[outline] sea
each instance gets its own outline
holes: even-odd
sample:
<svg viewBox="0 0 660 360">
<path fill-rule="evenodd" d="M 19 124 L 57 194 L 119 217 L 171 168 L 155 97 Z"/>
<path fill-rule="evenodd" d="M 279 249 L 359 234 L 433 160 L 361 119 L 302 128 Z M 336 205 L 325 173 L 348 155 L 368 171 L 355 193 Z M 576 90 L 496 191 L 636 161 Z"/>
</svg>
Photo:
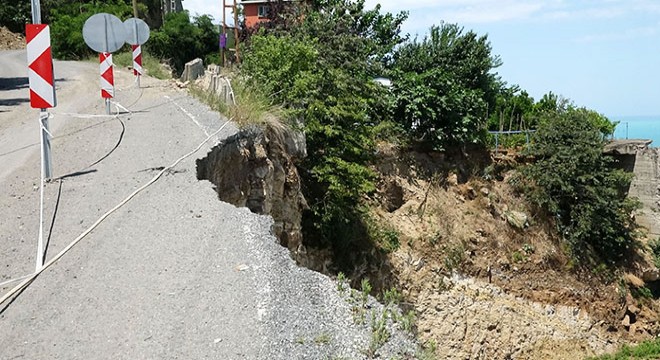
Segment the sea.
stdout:
<svg viewBox="0 0 660 360">
<path fill-rule="evenodd" d="M 656 115 L 654 116 L 613 116 L 609 117 L 610 120 L 619 122 L 613 135 L 614 139 L 648 139 L 653 141 L 650 146 L 653 147 L 660 147 L 660 115 Z"/>
</svg>

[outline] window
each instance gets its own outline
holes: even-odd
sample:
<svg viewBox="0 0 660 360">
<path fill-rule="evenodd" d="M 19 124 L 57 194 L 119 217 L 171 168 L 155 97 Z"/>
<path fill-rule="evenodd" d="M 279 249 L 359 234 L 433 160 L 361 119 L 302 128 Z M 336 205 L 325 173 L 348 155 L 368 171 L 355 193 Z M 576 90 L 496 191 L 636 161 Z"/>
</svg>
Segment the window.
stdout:
<svg viewBox="0 0 660 360">
<path fill-rule="evenodd" d="M 270 10 L 270 6 L 268 5 L 259 5 L 258 8 L 258 16 L 261 17 L 268 17 Z"/>
</svg>

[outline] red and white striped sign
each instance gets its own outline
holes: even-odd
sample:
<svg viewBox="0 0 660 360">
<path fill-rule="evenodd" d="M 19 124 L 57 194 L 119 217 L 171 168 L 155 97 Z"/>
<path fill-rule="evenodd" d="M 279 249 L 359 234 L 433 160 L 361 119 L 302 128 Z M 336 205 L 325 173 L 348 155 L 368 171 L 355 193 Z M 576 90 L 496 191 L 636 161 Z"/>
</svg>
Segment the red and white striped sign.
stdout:
<svg viewBox="0 0 660 360">
<path fill-rule="evenodd" d="M 139 45 L 131 45 L 132 49 L 133 62 L 134 76 L 138 76 L 143 74 L 142 61 L 142 55 L 141 46 Z"/>
<path fill-rule="evenodd" d="M 100 53 L 100 73 L 101 77 L 100 81 L 101 89 L 101 94 L 102 98 L 114 98 L 114 82 L 113 69 L 112 54 L 107 52 L 103 53 Z"/>
<path fill-rule="evenodd" d="M 28 73 L 30 89 L 30 100 L 32 108 L 38 108 L 42 109 L 56 107 L 53 64 L 51 51 L 49 26 L 45 24 L 26 24 L 26 31 L 27 56 L 28 64 Z"/>
</svg>

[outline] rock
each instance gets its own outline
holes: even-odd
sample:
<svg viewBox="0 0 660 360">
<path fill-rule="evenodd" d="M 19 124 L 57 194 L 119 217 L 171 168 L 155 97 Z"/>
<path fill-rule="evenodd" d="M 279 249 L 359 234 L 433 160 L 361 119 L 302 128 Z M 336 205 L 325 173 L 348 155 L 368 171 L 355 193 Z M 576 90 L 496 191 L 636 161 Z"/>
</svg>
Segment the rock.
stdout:
<svg viewBox="0 0 660 360">
<path fill-rule="evenodd" d="M 181 81 L 185 82 L 188 81 L 193 81 L 204 75 L 205 70 L 204 69 L 203 60 L 197 58 L 185 64 L 184 70 L 181 77 Z"/>
<path fill-rule="evenodd" d="M 657 268 L 651 268 L 643 271 L 642 276 L 642 280 L 645 282 L 651 282 L 658 281 L 660 278 L 660 270 Z"/>
<path fill-rule="evenodd" d="M 632 313 L 633 314 L 638 315 L 641 311 L 641 309 L 635 305 L 634 304 L 630 304 L 629 306 L 628 304 L 628 311 Z"/>
<path fill-rule="evenodd" d="M 510 269 L 510 264 L 511 266 L 509 259 L 505 257 L 500 257 L 497 262 L 499 266 L 502 270 L 506 270 Z"/>
<path fill-rule="evenodd" d="M 624 317 L 624 318 L 621 323 L 624 327 L 629 328 L 631 324 L 630 321 L 630 317 L 627 313 Z"/>
<path fill-rule="evenodd" d="M 228 138 L 210 151 L 205 158 L 197 160 L 197 179 L 208 180 L 215 184 L 219 199 L 239 207 L 247 207 L 253 212 L 272 216 L 274 221 L 273 229 L 281 244 L 294 252 L 302 245 L 302 212 L 308 207 L 301 190 L 301 181 L 292 158 L 286 151 L 286 137 L 292 136 L 293 130 L 249 127 Z"/>
<path fill-rule="evenodd" d="M 453 173 L 452 173 L 448 175 L 446 181 L 448 185 L 453 186 L 457 186 L 458 184 L 458 178 L 457 174 Z"/>
<path fill-rule="evenodd" d="M 643 280 L 636 276 L 632 274 L 628 273 L 627 272 L 624 276 L 625 281 L 629 284 L 637 288 L 639 288 L 645 286 L 645 282 Z"/>
<path fill-rule="evenodd" d="M 480 190 L 481 194 L 485 196 L 488 196 L 490 193 L 489 189 L 485 187 L 482 187 Z"/>
<path fill-rule="evenodd" d="M 607 342 L 608 336 L 599 330 L 593 328 L 594 320 L 587 314 L 580 314 L 578 309 L 560 305 L 548 305 L 530 301 L 507 293 L 495 285 L 454 273 L 451 280 L 453 287 L 445 287 L 442 293 L 429 289 L 420 294 L 420 298 L 425 299 L 424 310 L 419 312 L 418 325 L 424 339 L 435 339 L 437 343 L 437 353 L 443 359 L 581 359 L 591 355 L 615 350 L 616 345 Z"/>
<path fill-rule="evenodd" d="M 506 211 L 504 215 L 508 223 L 512 226 L 518 229 L 524 229 L 529 226 L 528 217 L 525 213 L 516 211 Z"/>
</svg>

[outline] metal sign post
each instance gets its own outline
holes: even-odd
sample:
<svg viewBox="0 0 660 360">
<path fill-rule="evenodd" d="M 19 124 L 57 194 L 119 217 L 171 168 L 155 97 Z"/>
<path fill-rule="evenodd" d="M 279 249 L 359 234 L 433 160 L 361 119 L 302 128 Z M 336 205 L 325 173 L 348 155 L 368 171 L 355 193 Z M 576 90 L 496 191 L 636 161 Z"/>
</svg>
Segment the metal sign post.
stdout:
<svg viewBox="0 0 660 360">
<path fill-rule="evenodd" d="M 49 116 L 47 109 L 56 106 L 54 79 L 54 72 L 51 51 L 49 26 L 41 23 L 40 4 L 39 0 L 32 0 L 32 24 L 26 25 L 26 44 L 31 107 L 40 109 L 39 119 L 40 137 L 41 161 L 40 194 L 40 214 L 39 235 L 37 249 L 35 271 L 41 269 L 43 265 L 44 248 L 43 237 L 43 219 L 44 181 L 52 177 L 50 134 L 48 120 Z"/>
<path fill-rule="evenodd" d="M 105 13 L 100 13 L 92 16 L 86 21 L 83 27 L 83 37 L 86 44 L 93 50 L 100 53 L 101 91 L 101 95 L 105 99 L 106 107 L 106 112 L 110 115 L 110 98 L 114 97 L 113 67 L 111 53 L 117 51 L 125 44 L 126 34 L 123 24 L 120 19 L 113 15 Z"/>
<path fill-rule="evenodd" d="M 140 77 L 143 73 L 142 64 L 142 52 L 141 45 L 148 41 L 150 34 L 149 27 L 143 20 L 136 18 L 130 18 L 125 21 L 124 25 L 127 36 L 126 38 L 126 42 L 131 45 L 133 56 L 133 64 L 134 74 L 136 77 L 137 86 L 140 87 Z"/>
</svg>

